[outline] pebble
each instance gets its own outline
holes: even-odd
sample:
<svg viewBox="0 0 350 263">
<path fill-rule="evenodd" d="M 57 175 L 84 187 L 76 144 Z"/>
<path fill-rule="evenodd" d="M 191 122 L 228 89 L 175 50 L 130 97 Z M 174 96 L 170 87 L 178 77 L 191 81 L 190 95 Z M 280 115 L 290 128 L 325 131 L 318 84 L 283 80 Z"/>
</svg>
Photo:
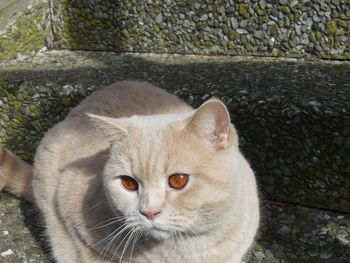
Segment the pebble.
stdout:
<svg viewBox="0 0 350 263">
<path fill-rule="evenodd" d="M 230 20 L 231 26 L 233 29 L 237 29 L 239 25 L 238 20 L 234 17 L 233 16 Z"/>
<path fill-rule="evenodd" d="M 287 225 L 283 225 L 277 232 L 277 234 L 282 235 L 286 235 L 290 233 L 290 229 Z"/>
<path fill-rule="evenodd" d="M 292 2 L 291 0 L 290 7 L 293 8 L 298 4 L 298 1 L 297 0 L 293 0 Z"/>
<path fill-rule="evenodd" d="M 262 39 L 264 36 L 264 32 L 261 30 L 257 30 L 259 31 L 255 31 L 253 34 L 254 37 L 258 39 Z"/>
<path fill-rule="evenodd" d="M 320 256 L 321 259 L 328 259 L 332 257 L 332 254 L 326 253 L 321 253 Z"/>
<path fill-rule="evenodd" d="M 12 255 L 15 253 L 10 249 L 9 249 L 5 251 L 0 254 L 2 257 L 7 257 Z"/>
<path fill-rule="evenodd" d="M 9 235 L 9 231 L 3 231 L 3 236 L 8 236 Z"/>
<path fill-rule="evenodd" d="M 200 19 L 200 21 L 207 21 L 208 19 L 208 15 L 207 14 L 203 14 Z"/>
<path fill-rule="evenodd" d="M 248 34 L 248 31 L 244 29 L 240 28 L 238 28 L 237 31 L 238 34 Z"/>
<path fill-rule="evenodd" d="M 184 20 L 183 25 L 185 28 L 190 28 L 191 26 L 191 22 L 188 20 Z"/>
<path fill-rule="evenodd" d="M 162 13 L 160 13 L 156 16 L 155 21 L 158 25 L 159 24 L 163 21 L 163 17 Z"/>
</svg>

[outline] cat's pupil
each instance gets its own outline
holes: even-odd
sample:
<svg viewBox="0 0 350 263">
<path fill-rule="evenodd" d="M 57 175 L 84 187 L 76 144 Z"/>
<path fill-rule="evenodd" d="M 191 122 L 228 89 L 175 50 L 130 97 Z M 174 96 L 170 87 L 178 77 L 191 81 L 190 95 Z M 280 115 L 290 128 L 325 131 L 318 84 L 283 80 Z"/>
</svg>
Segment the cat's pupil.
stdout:
<svg viewBox="0 0 350 263">
<path fill-rule="evenodd" d="M 138 182 L 137 184 L 136 180 L 129 176 L 122 176 L 121 179 L 122 184 L 127 190 L 134 191 L 138 190 Z"/>
<path fill-rule="evenodd" d="M 172 175 L 169 177 L 169 185 L 170 187 L 178 190 L 184 188 L 186 185 L 188 181 L 189 175 L 187 174 L 181 174 L 177 173 Z"/>
</svg>

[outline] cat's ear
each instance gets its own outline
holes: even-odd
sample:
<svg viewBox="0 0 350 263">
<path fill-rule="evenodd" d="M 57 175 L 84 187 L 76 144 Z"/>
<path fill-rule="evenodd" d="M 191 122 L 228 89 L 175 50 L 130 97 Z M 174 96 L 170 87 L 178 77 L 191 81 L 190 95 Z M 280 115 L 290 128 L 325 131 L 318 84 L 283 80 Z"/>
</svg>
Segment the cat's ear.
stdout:
<svg viewBox="0 0 350 263">
<path fill-rule="evenodd" d="M 94 127 L 100 131 L 109 142 L 112 146 L 113 145 L 125 139 L 128 135 L 128 134 L 127 130 L 123 127 L 123 122 L 118 119 L 102 116 L 94 115 L 96 114 L 87 113 L 86 115 L 88 116 L 89 120 Z"/>
<path fill-rule="evenodd" d="M 238 145 L 238 140 L 236 132 L 233 126 L 230 121 L 230 116 L 228 111 L 225 105 L 219 99 L 215 98 L 211 98 L 206 102 L 201 105 L 195 112 L 189 120 L 186 126 L 186 130 L 193 132 L 199 136 L 210 141 L 214 145 L 216 149 L 223 149 L 231 146 L 235 144 Z"/>
</svg>

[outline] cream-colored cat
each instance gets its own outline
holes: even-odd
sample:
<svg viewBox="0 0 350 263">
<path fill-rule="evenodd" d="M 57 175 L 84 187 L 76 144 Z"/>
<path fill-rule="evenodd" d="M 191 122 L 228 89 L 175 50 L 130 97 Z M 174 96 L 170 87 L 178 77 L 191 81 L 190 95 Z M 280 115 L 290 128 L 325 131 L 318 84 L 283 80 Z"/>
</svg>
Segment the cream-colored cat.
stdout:
<svg viewBox="0 0 350 263">
<path fill-rule="evenodd" d="M 211 263 L 240 262 L 252 242 L 258 226 L 259 212 L 257 190 L 253 172 L 239 150 L 237 133 L 230 123 L 229 113 L 223 103 L 216 99 L 211 99 L 195 110 L 172 95 L 147 83 L 124 81 L 96 91 L 73 109 L 65 120 L 49 130 L 43 139 L 37 151 L 33 168 L 3 148 L 0 153 L 0 186 L 4 185 L 13 193 L 35 203 L 42 212 L 54 258 L 59 263 L 92 263 L 123 262 L 144 263 L 148 262 L 191 263 Z"/>
</svg>

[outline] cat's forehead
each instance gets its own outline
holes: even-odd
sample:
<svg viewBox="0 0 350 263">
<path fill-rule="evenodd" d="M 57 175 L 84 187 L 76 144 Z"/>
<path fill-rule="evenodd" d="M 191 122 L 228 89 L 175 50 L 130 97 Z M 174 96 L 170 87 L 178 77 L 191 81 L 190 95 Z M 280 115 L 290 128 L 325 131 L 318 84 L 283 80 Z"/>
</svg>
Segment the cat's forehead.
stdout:
<svg viewBox="0 0 350 263">
<path fill-rule="evenodd" d="M 155 129 L 159 129 L 164 128 L 169 126 L 169 124 L 182 120 L 185 120 L 191 116 L 195 112 L 191 111 L 189 112 L 180 113 L 174 114 L 168 114 L 146 115 L 135 115 L 128 118 L 128 120 L 132 126 L 142 129 L 144 130 L 142 131 L 147 131 L 153 128 Z"/>
</svg>

